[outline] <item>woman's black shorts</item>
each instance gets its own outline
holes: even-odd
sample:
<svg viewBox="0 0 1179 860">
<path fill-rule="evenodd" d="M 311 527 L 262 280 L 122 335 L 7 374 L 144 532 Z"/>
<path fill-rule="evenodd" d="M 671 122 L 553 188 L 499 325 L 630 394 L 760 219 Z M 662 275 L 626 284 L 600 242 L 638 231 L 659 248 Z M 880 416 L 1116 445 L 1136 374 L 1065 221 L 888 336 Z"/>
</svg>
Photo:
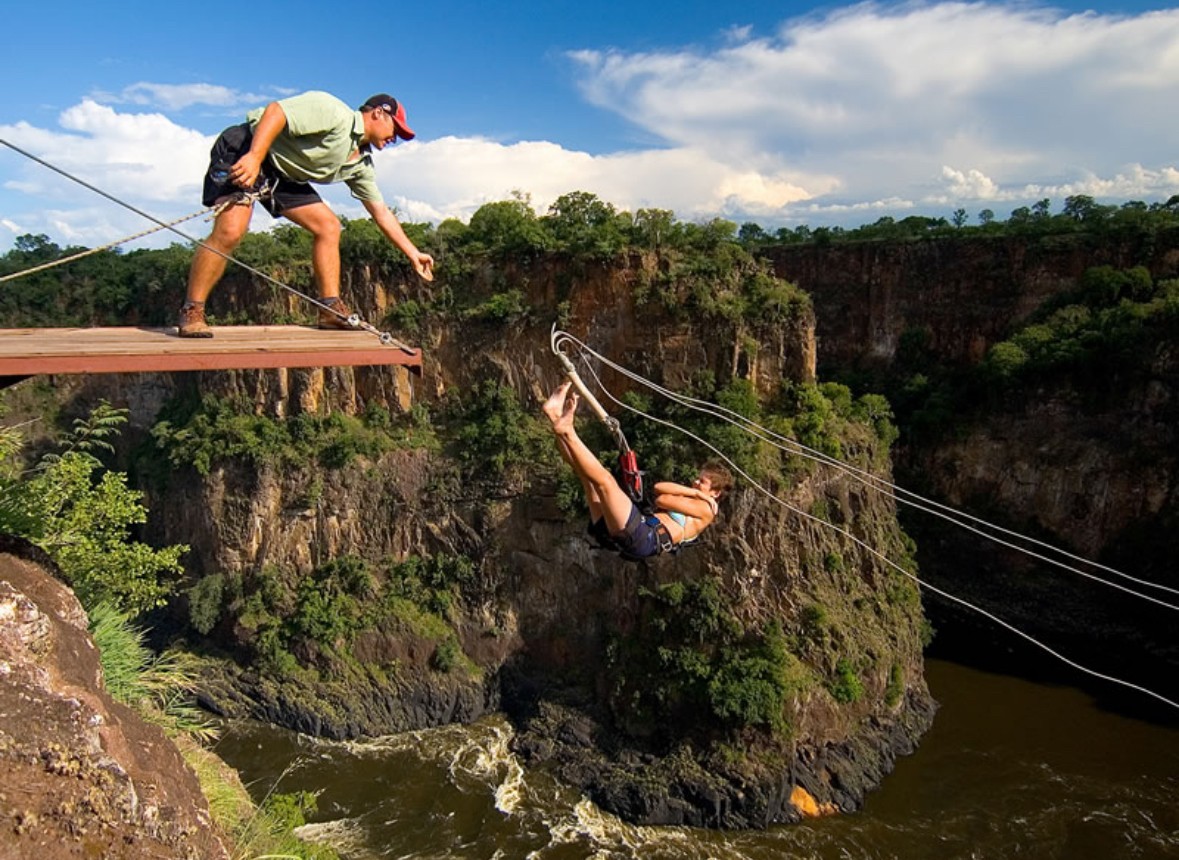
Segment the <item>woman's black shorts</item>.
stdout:
<svg viewBox="0 0 1179 860">
<path fill-rule="evenodd" d="M 659 520 L 653 516 L 645 519 L 637 508 L 633 504 L 623 533 L 616 535 L 610 534 L 603 517 L 591 523 L 587 531 L 603 548 L 615 550 L 627 557 L 635 559 L 648 558 L 659 554 L 662 550 L 658 532 Z"/>
</svg>

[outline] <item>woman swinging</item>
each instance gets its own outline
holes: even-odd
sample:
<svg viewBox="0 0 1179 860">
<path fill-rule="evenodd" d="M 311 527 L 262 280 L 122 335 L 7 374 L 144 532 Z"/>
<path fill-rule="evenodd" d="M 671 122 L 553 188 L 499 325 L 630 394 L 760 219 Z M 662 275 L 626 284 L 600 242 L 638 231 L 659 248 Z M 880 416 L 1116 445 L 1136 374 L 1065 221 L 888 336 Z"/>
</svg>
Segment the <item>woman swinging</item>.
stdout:
<svg viewBox="0 0 1179 860">
<path fill-rule="evenodd" d="M 543 406 L 544 413 L 551 423 L 561 455 L 574 471 L 582 484 L 590 510 L 590 533 L 600 539 L 606 538 L 625 555 L 634 558 L 646 558 L 696 539 L 716 518 L 720 496 L 732 485 L 731 474 L 723 467 L 712 463 L 704 465 L 691 487 L 672 482 L 659 482 L 654 485 L 654 515 L 646 519 L 611 474 L 577 435 L 574 424 L 579 397 L 566 381 L 553 392 Z"/>
</svg>

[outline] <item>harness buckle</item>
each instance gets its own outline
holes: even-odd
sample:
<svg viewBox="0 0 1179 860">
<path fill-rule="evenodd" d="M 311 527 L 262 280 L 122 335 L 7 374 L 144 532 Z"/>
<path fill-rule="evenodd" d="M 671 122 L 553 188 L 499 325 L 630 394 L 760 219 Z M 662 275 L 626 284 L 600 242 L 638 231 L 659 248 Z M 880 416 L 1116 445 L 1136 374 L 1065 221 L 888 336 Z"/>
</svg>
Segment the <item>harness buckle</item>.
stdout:
<svg viewBox="0 0 1179 860">
<path fill-rule="evenodd" d="M 649 524 L 653 527 L 661 553 L 666 554 L 674 553 L 677 548 L 666 526 L 656 517 L 652 516 Z"/>
</svg>

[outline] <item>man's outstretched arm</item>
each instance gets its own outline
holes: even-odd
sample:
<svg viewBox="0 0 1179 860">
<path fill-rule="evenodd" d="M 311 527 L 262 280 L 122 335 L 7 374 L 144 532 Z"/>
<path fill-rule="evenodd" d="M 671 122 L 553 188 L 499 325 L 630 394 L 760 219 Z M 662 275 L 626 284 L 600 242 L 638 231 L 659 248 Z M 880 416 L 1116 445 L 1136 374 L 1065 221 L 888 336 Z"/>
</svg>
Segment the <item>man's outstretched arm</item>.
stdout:
<svg viewBox="0 0 1179 860">
<path fill-rule="evenodd" d="M 419 250 L 409 238 L 397 218 L 384 202 L 366 201 L 362 203 L 384 235 L 400 250 L 405 254 L 420 276 L 432 278 L 431 270 L 434 262 L 432 256 Z"/>
</svg>

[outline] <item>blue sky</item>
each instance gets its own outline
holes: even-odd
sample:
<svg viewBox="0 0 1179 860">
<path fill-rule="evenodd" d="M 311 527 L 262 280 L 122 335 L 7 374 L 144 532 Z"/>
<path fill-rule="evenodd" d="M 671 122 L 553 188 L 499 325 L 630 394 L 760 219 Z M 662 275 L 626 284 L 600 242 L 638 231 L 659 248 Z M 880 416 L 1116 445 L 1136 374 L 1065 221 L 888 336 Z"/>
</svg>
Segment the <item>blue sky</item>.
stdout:
<svg viewBox="0 0 1179 860">
<path fill-rule="evenodd" d="M 0 108 L 0 137 L 163 219 L 198 211 L 200 179 L 213 137 L 251 108 L 305 89 L 325 89 L 356 105 L 378 90 L 401 98 L 419 138 L 376 155 L 384 195 L 406 221 L 466 220 L 482 203 L 524 192 L 541 213 L 562 192 L 588 190 L 621 209 L 665 208 L 687 221 L 721 217 L 776 227 L 867 224 L 883 216 L 944 215 L 962 206 L 973 219 L 985 207 L 1003 219 L 1014 207 L 1084 193 L 1106 202 L 1167 200 L 1179 185 L 1179 8 L 1139 2 L 1067 6 L 1000 3 L 925 3 L 810 6 L 791 2 L 446 2 L 341 7 L 297 1 L 232 6 L 127 2 L 114 9 L 91 3 L 20 4 L 7 10 L 0 72 L 8 82 Z M 138 217 L 0 146 L 0 252 L 23 233 L 44 233 L 61 244 L 99 245 L 151 226 Z M 342 216 L 363 217 L 363 210 L 340 188 L 324 195 Z M 184 229 L 201 236 L 208 227 L 198 221 Z"/>
</svg>

